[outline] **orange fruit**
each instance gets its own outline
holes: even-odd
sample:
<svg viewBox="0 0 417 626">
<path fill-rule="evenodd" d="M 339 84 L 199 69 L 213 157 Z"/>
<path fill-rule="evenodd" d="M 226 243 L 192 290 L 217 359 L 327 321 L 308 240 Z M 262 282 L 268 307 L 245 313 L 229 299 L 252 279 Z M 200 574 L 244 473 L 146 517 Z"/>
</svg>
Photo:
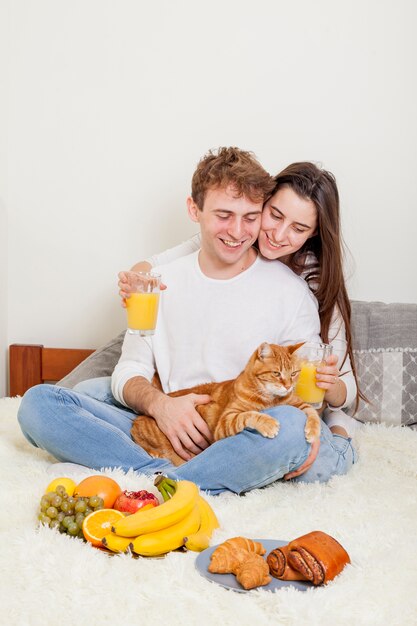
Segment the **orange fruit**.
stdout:
<svg viewBox="0 0 417 626">
<path fill-rule="evenodd" d="M 111 532 L 112 525 L 121 519 L 125 517 L 124 513 L 116 510 L 107 508 L 108 509 L 100 509 L 91 513 L 84 519 L 82 528 L 85 539 L 97 547 L 103 547 L 102 538 Z"/>
<path fill-rule="evenodd" d="M 86 478 L 79 483 L 75 488 L 73 495 L 75 497 L 90 497 L 96 495 L 103 499 L 105 508 L 112 508 L 117 498 L 122 491 L 117 482 L 111 478 L 101 475 L 94 475 Z"/>
</svg>

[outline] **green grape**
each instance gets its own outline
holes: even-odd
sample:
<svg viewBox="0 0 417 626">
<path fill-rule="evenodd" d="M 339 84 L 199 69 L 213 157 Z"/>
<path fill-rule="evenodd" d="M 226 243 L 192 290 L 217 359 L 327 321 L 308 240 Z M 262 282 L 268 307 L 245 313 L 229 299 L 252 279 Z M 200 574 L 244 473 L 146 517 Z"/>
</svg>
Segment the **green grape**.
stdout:
<svg viewBox="0 0 417 626">
<path fill-rule="evenodd" d="M 72 536 L 78 535 L 80 529 L 79 525 L 74 522 L 71 522 L 68 527 L 67 529 L 67 533 Z"/>
<path fill-rule="evenodd" d="M 71 507 L 67 500 L 64 500 L 61 504 L 60 508 L 62 509 L 60 510 L 67 514 L 71 508 Z"/>
<path fill-rule="evenodd" d="M 60 523 L 58 519 L 52 519 L 49 525 L 51 529 L 52 528 L 58 528 L 60 527 Z"/>
<path fill-rule="evenodd" d="M 65 516 L 65 513 L 61 511 L 60 512 L 59 511 L 56 519 L 60 522 L 62 522 Z"/>
<path fill-rule="evenodd" d="M 69 506 L 74 507 L 77 501 L 77 499 L 75 497 L 71 496 L 69 498 L 68 496 L 67 502 L 71 505 Z"/>
<path fill-rule="evenodd" d="M 41 524 L 45 525 L 49 525 L 50 521 L 51 523 L 51 518 L 49 518 L 46 514 L 42 513 L 39 515 L 39 519 L 41 523 Z"/>
<path fill-rule="evenodd" d="M 57 494 L 55 494 L 51 501 L 52 506 L 59 508 L 61 505 L 62 501 L 63 501 L 61 496 Z"/>
<path fill-rule="evenodd" d="M 89 507 L 94 508 L 95 508 L 99 505 L 101 498 L 98 497 L 100 496 L 95 495 L 90 497 L 88 503 Z"/>
<path fill-rule="evenodd" d="M 87 507 L 87 503 L 83 500 L 78 500 L 80 501 L 77 501 L 74 507 L 74 511 L 77 513 L 84 513 Z"/>
<path fill-rule="evenodd" d="M 43 495 L 40 501 L 40 506 L 42 510 L 46 510 L 50 505 L 50 502 L 48 497 L 45 496 L 47 495 Z"/>
<path fill-rule="evenodd" d="M 55 493 L 60 496 L 62 497 L 67 496 L 68 498 L 68 495 L 64 486 L 62 485 L 58 485 L 55 490 Z"/>
<path fill-rule="evenodd" d="M 80 512 L 76 514 L 75 518 L 75 522 L 81 527 L 85 518 L 84 514 L 81 512 Z"/>
<path fill-rule="evenodd" d="M 49 518 L 53 519 L 57 517 L 58 513 L 58 511 L 54 506 L 50 506 L 46 511 L 46 514 Z"/>
<path fill-rule="evenodd" d="M 84 513 L 84 514 L 87 518 L 87 514 L 88 515 L 93 512 L 93 509 L 90 507 L 88 505 Z"/>
<path fill-rule="evenodd" d="M 70 524 L 74 522 L 74 517 L 72 516 L 65 516 L 61 523 L 64 527 L 66 529 L 68 528 Z"/>
</svg>

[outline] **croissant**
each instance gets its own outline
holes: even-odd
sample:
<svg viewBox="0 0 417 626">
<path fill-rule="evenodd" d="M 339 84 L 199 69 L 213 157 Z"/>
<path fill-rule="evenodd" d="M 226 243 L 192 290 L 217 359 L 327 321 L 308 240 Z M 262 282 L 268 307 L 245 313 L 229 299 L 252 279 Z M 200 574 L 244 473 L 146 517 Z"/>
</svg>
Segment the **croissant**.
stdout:
<svg viewBox="0 0 417 626">
<path fill-rule="evenodd" d="M 248 552 L 246 558 L 243 562 L 239 563 L 233 572 L 235 574 L 238 581 L 244 589 L 251 589 L 260 586 L 266 585 L 271 582 L 271 578 L 268 565 L 262 556 L 252 552 Z"/>
<path fill-rule="evenodd" d="M 266 551 L 262 543 L 243 537 L 236 537 L 229 539 L 224 543 L 228 545 L 261 555 L 265 555 Z"/>
<path fill-rule="evenodd" d="M 267 552 L 261 543 L 242 537 L 236 537 L 221 544 L 213 551 L 208 569 L 212 573 L 218 573 L 222 574 L 231 573 L 235 574 L 238 581 L 245 589 L 251 589 L 255 587 L 268 584 L 271 580 L 268 565 L 261 555 Z"/>
<path fill-rule="evenodd" d="M 211 561 L 208 568 L 211 573 L 232 573 L 238 563 L 240 563 L 247 556 L 247 552 L 255 553 L 262 556 L 266 551 L 263 545 L 260 543 L 244 537 L 236 537 L 225 541 L 215 549 L 211 556 Z"/>
<path fill-rule="evenodd" d="M 225 542 L 216 548 L 212 554 L 210 563 L 207 569 L 212 573 L 218 573 L 222 574 L 229 573 L 233 573 L 237 566 L 246 558 L 249 553 L 248 551 L 233 547 Z"/>
</svg>

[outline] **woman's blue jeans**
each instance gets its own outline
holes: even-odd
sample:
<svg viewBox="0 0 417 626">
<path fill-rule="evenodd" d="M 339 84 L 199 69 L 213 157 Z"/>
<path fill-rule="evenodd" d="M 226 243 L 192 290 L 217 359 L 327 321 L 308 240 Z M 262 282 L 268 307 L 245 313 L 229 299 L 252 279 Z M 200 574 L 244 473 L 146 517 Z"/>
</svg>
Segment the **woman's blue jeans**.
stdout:
<svg viewBox="0 0 417 626">
<path fill-rule="evenodd" d="M 160 472 L 174 479 L 186 479 L 195 482 L 202 489 L 212 494 L 228 491 L 240 494 L 252 489 L 261 487 L 280 479 L 287 473 L 299 467 L 307 458 L 310 448 L 304 436 L 305 416 L 300 410 L 290 406 L 282 406 L 264 411 L 280 421 L 280 431 L 274 439 L 265 438 L 256 431 L 247 429 L 237 435 L 216 442 L 191 460 L 176 468 L 169 460 L 152 457 L 132 440 L 130 433 L 135 414 L 124 407 L 116 406 L 110 391 L 110 382 L 107 377 L 84 382 L 77 386 L 77 391 L 51 385 L 39 385 L 28 390 L 22 399 L 18 414 L 18 419 L 24 435 L 32 445 L 46 450 L 61 461 L 78 463 L 95 469 L 108 468 L 120 468 L 126 472 L 130 469 L 149 475 Z M 355 461 L 355 453 L 349 439 L 333 435 L 326 425 L 322 423 L 321 445 L 317 459 L 308 471 L 294 480 L 305 482 L 326 481 L 333 475 L 346 473 Z"/>
</svg>

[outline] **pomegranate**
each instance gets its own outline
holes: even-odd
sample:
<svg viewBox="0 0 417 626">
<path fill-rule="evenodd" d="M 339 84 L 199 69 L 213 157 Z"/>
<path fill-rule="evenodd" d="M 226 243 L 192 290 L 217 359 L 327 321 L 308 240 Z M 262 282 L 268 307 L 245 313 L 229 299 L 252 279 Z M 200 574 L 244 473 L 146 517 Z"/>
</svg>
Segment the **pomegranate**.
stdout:
<svg viewBox="0 0 417 626">
<path fill-rule="evenodd" d="M 140 509 L 154 507 L 159 505 L 159 501 L 155 495 L 145 490 L 141 490 L 136 492 L 124 490 L 117 498 L 113 506 L 113 508 L 121 512 L 134 513 Z"/>
</svg>

